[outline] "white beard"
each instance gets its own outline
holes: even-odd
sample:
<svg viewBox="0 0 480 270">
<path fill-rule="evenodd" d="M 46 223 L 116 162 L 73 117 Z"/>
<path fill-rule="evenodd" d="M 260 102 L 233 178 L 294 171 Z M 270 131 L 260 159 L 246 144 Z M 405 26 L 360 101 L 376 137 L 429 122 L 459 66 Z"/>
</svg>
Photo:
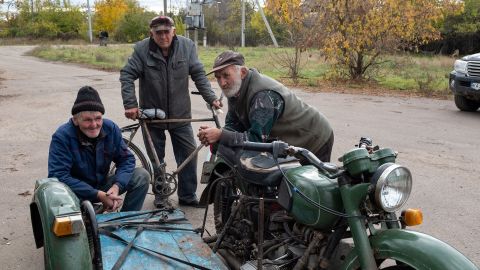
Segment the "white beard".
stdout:
<svg viewBox="0 0 480 270">
<path fill-rule="evenodd" d="M 222 89 L 226 97 L 229 98 L 237 96 L 238 93 L 242 84 L 241 73 L 240 69 L 238 69 L 236 73 L 235 71 L 235 76 L 234 81 L 232 86 L 228 88 Z"/>
</svg>

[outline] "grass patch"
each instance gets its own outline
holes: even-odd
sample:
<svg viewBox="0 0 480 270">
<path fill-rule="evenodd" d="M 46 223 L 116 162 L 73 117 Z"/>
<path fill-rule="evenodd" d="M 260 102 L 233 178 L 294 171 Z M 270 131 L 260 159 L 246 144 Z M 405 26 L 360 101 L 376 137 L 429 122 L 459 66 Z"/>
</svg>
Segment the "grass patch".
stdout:
<svg viewBox="0 0 480 270">
<path fill-rule="evenodd" d="M 454 58 L 442 56 L 421 56 L 409 54 L 388 55 L 382 57 L 382 63 L 369 73 L 370 80 L 366 82 L 358 81 L 353 82 L 339 77 L 332 64 L 326 61 L 318 50 L 307 50 L 302 55 L 302 66 L 298 86 L 303 86 L 315 91 L 341 88 L 343 92 L 350 90 L 354 92 L 361 92 L 367 88 L 375 88 L 375 90 L 408 93 L 426 96 L 441 97 L 448 97 L 450 93 L 446 76 L 452 70 Z M 125 64 L 134 49 L 132 44 L 122 45 L 110 44 L 106 47 L 87 45 L 66 45 L 62 46 L 48 45 L 40 46 L 30 52 L 31 55 L 53 61 L 60 61 L 80 64 L 104 70 L 119 71 Z M 261 72 L 278 80 L 288 85 L 292 85 L 293 81 L 287 77 L 288 69 L 279 64 L 277 55 L 281 53 L 293 53 L 293 48 L 247 47 L 245 48 L 234 48 L 245 56 L 247 66 L 256 68 Z M 200 47 L 198 53 L 199 57 L 207 72 L 210 70 L 217 55 L 229 48 L 225 47 Z M 209 75 L 210 80 L 214 79 L 213 75 Z M 326 89 L 325 85 L 332 85 Z"/>
</svg>

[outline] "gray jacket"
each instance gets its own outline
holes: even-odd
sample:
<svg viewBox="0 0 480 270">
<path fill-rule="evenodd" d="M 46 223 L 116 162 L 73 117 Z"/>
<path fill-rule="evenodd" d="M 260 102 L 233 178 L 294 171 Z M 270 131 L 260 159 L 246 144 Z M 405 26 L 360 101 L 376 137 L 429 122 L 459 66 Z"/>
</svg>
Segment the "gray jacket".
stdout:
<svg viewBox="0 0 480 270">
<path fill-rule="evenodd" d="M 162 55 L 160 49 L 156 44 L 152 38 L 147 38 L 139 42 L 135 45 L 134 50 L 127 63 L 120 72 L 120 78 L 124 108 L 127 109 L 138 107 L 146 109 L 153 108 L 158 108 L 166 111 L 166 118 L 172 119 L 191 118 L 191 102 L 188 88 L 189 74 L 205 101 L 210 104 L 217 99 L 206 76 L 203 64 L 199 61 L 194 44 L 191 40 L 181 36 L 175 36 L 172 42 L 170 53 L 167 60 Z M 134 81 L 139 78 L 139 104 L 135 93 L 135 88 Z M 165 129 L 178 127 L 189 123 L 181 123 L 177 124 L 161 125 Z"/>
</svg>

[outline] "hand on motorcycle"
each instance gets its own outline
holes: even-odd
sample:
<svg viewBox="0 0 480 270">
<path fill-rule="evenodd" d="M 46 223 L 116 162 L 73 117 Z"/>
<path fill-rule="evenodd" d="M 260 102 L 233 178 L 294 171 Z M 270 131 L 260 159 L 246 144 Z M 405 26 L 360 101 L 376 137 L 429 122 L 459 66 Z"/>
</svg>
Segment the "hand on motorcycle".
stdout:
<svg viewBox="0 0 480 270">
<path fill-rule="evenodd" d="M 202 144 L 206 146 L 216 143 L 220 138 L 222 131 L 223 130 L 214 127 L 210 127 L 205 125 L 201 125 L 199 129 L 197 136 Z"/>
<path fill-rule="evenodd" d="M 99 191 L 98 190 L 97 196 L 98 198 L 102 203 L 105 211 L 109 212 L 117 210 L 121 205 L 123 200 L 119 195 L 119 189 L 118 185 L 114 184 L 107 192 Z"/>
</svg>

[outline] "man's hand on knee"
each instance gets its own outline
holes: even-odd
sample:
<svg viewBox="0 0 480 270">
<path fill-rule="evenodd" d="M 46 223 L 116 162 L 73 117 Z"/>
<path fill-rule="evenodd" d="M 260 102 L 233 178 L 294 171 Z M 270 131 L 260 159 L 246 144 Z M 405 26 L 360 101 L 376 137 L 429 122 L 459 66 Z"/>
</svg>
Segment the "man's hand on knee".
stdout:
<svg viewBox="0 0 480 270">
<path fill-rule="evenodd" d="M 98 191 L 97 196 L 98 198 L 102 203 L 104 207 L 105 211 L 114 211 L 118 209 L 121 205 L 123 200 L 119 195 L 119 188 L 118 186 L 114 184 L 107 192 L 102 191 Z"/>
</svg>

